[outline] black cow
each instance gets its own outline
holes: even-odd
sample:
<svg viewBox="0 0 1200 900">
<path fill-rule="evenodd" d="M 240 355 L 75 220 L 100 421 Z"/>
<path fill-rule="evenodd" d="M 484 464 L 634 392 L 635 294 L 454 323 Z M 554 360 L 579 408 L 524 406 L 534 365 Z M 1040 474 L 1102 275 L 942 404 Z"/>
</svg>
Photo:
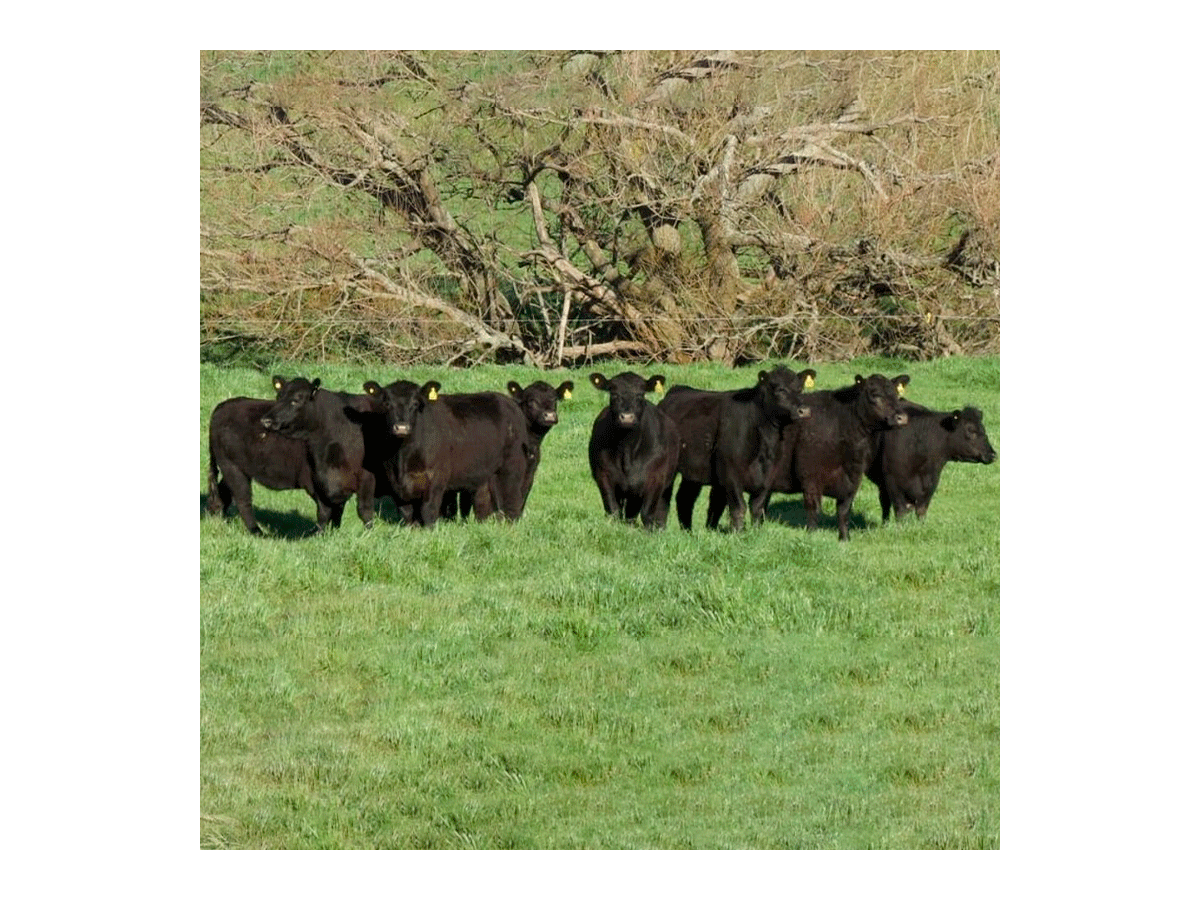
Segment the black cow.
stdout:
<svg viewBox="0 0 1200 900">
<path fill-rule="evenodd" d="M 367 528 L 373 523 L 376 478 L 370 467 L 364 433 L 373 410 L 369 399 L 360 395 L 321 390 L 319 378 L 312 381 L 298 378 L 279 385 L 276 402 L 260 417 L 261 426 L 268 431 L 299 440 L 303 443 L 315 490 L 318 530 L 323 530 L 331 520 L 340 521 L 340 509 L 351 495 L 357 495 L 358 515 Z M 283 380 L 276 376 L 274 380 L 278 384 Z"/>
<path fill-rule="evenodd" d="M 527 500 L 536 471 L 540 463 L 542 440 L 558 422 L 557 404 L 559 400 L 571 398 L 574 387 L 574 383 L 568 379 L 555 388 L 543 381 L 537 381 L 523 388 L 515 381 L 508 382 L 507 389 L 524 414 L 527 427 L 527 440 L 524 446 L 527 462 L 524 481 L 522 485 L 522 507 Z"/>
<path fill-rule="evenodd" d="M 726 503 L 720 486 L 714 483 L 713 458 L 722 404 L 738 391 L 708 391 L 677 384 L 668 391 L 657 407 L 674 421 L 680 433 L 681 445 L 677 472 L 681 480 L 676 495 L 676 511 L 681 528 L 691 530 L 694 504 L 703 485 L 710 485 L 709 502 L 706 520 L 707 527 L 715 528 Z M 810 368 L 799 374 L 804 388 L 812 387 L 816 373 Z"/>
<path fill-rule="evenodd" d="M 647 379 L 630 371 L 608 379 L 600 373 L 593 373 L 589 379 L 596 388 L 609 393 L 609 403 L 595 420 L 589 444 L 589 462 L 606 513 L 632 520 L 640 514 L 643 525 L 648 528 L 665 527 L 680 449 L 679 432 L 672 420 L 644 398 L 644 394 L 653 391 L 660 392 L 665 379 L 660 374 Z"/>
<path fill-rule="evenodd" d="M 250 533 L 259 535 L 263 532 L 257 523 L 252 506 L 252 481 L 273 490 L 302 489 L 320 505 L 304 442 L 265 429 L 260 421 L 276 401 L 238 397 L 225 400 L 214 409 L 210 421 L 209 448 L 210 452 L 207 509 L 213 515 L 223 515 L 235 501 L 241 518 Z M 330 515 L 334 526 L 340 525 L 344 504 L 339 504 L 332 508 Z M 274 382 L 277 392 L 283 387 L 284 381 L 277 377 Z"/>
<path fill-rule="evenodd" d="M 810 417 L 785 429 L 785 455 L 792 464 L 778 467 L 773 490 L 791 493 L 804 493 L 808 530 L 815 530 L 823 495 L 836 499 L 839 540 L 848 540 L 849 512 L 863 476 L 873 457 L 875 432 L 907 425 L 907 415 L 900 406 L 899 390 L 911 380 L 907 374 L 891 379 L 877 373 L 865 378 L 855 376 L 855 384 L 835 391 L 819 391 L 805 395 L 805 401 L 812 411 Z"/>
<path fill-rule="evenodd" d="M 507 387 L 509 394 L 525 415 L 527 429 L 526 440 L 524 444 L 526 463 L 525 477 L 522 486 L 522 513 L 526 503 L 536 471 L 540 463 L 542 441 L 551 428 L 558 423 L 557 403 L 561 399 L 569 399 L 574 388 L 573 381 L 563 381 L 557 389 L 543 381 L 537 381 L 523 388 L 515 381 L 508 382 Z M 441 516 L 445 518 L 453 518 L 460 514 L 465 520 L 474 504 L 474 494 L 466 491 L 448 492 L 444 497 Z"/>
<path fill-rule="evenodd" d="M 938 412 L 908 401 L 901 401 L 902 409 L 908 414 L 908 422 L 905 428 L 884 431 L 877 434 L 875 454 L 866 473 L 868 478 L 877 485 L 883 521 L 888 521 L 891 508 L 895 507 L 897 521 L 914 509 L 918 518 L 924 518 L 945 464 L 950 461 L 990 464 L 996 459 L 996 453 L 988 439 L 980 410 L 970 406 L 950 412 Z"/>
<path fill-rule="evenodd" d="M 394 438 L 398 440 L 397 450 L 388 461 L 389 486 L 400 504 L 409 508 L 401 514 L 429 528 L 438 521 L 447 491 L 464 491 L 471 494 L 477 520 L 488 517 L 495 507 L 509 520 L 519 519 L 523 506 L 522 489 L 526 468 L 525 442 L 527 430 L 522 412 L 513 399 L 493 392 L 441 396 L 439 382 L 430 381 L 420 386 L 408 381 L 397 381 L 384 388 L 372 380 L 363 385 L 368 394 L 380 402 Z"/>
<path fill-rule="evenodd" d="M 680 434 L 680 451 L 677 467 L 680 482 L 676 495 L 676 508 L 680 528 L 691 530 L 694 505 L 703 485 L 713 485 L 712 459 L 721 406 L 735 391 L 709 391 L 678 384 L 671 388 L 657 407 L 674 422 Z M 725 503 L 718 487 L 710 488 L 706 525 L 711 528 L 715 527 Z"/>
<path fill-rule="evenodd" d="M 798 374 L 781 365 L 769 372 L 761 371 L 755 387 L 731 393 L 721 404 L 712 461 L 713 483 L 720 488 L 721 498 L 729 506 L 731 530 L 738 531 L 743 528 L 747 506 L 743 493 L 748 492 L 751 496 L 749 507 L 753 524 L 762 524 L 766 503 L 779 467 L 787 462 L 782 455 L 784 427 L 809 417 L 810 411 L 802 391 L 816 373 L 811 370 Z"/>
</svg>

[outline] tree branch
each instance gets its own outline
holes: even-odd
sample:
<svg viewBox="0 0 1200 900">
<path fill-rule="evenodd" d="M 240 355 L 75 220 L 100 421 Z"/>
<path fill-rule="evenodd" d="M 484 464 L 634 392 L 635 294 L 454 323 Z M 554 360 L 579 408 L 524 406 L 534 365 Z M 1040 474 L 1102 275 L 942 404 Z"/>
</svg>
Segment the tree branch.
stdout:
<svg viewBox="0 0 1200 900">
<path fill-rule="evenodd" d="M 534 364 L 534 357 L 519 337 L 506 335 L 493 329 L 480 319 L 438 298 L 402 286 L 374 268 L 366 260 L 347 252 L 346 257 L 356 266 L 360 277 L 379 286 L 389 296 L 410 304 L 435 311 L 473 332 L 478 342 L 495 349 L 507 349 L 519 353 L 526 364 Z"/>
</svg>

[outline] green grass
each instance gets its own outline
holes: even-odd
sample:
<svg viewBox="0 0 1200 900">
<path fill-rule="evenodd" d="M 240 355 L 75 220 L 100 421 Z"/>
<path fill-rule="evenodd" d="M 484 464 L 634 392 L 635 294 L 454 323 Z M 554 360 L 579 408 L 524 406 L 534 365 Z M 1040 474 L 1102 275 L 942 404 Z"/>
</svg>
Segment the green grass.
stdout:
<svg viewBox="0 0 1200 900">
<path fill-rule="evenodd" d="M 721 389 L 750 383 L 757 370 L 605 364 L 565 374 L 510 367 L 399 372 L 334 366 L 278 367 L 270 372 L 201 368 L 201 495 L 206 485 L 208 413 L 225 396 L 268 396 L 270 374 L 319 376 L 329 388 L 357 390 L 365 379 L 438 378 L 446 391 L 502 388 L 507 381 L 574 379 L 577 389 L 547 440 L 526 515 L 518 524 L 443 523 L 428 532 L 382 522 L 366 532 L 349 505 L 342 529 L 309 538 L 315 507 L 304 493 L 255 489 L 255 505 L 268 537 L 252 539 L 236 517 L 200 521 L 201 845 L 236 848 L 993 848 L 999 845 L 999 466 L 948 465 L 926 521 L 881 527 L 874 487 L 867 483 L 855 503 L 850 543 L 838 543 L 829 500 L 818 533 L 796 528 L 795 498 L 776 497 L 767 524 L 740 534 L 679 531 L 673 515 L 666 531 L 652 534 L 605 518 L 586 463 L 586 438 L 605 397 L 585 383 L 588 371 L 663 373 L 668 381 Z M 911 398 L 936 408 L 977 405 L 999 450 L 999 361 L 993 357 L 905 364 L 881 359 L 815 366 L 821 388 L 845 384 L 856 373 L 912 374 Z"/>
</svg>

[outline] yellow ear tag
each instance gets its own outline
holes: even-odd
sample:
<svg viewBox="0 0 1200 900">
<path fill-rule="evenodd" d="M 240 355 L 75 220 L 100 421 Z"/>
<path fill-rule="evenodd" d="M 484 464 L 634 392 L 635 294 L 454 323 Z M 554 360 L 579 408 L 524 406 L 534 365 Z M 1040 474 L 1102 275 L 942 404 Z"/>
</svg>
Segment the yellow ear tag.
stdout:
<svg viewBox="0 0 1200 900">
<path fill-rule="evenodd" d="M 898 383 L 897 387 L 897 391 L 898 395 L 903 396 L 906 391 L 906 386 L 902 383 Z"/>
<path fill-rule="evenodd" d="M 813 387 L 815 383 L 814 379 L 812 375 L 806 375 L 803 386 L 805 389 L 809 389 Z"/>
<path fill-rule="evenodd" d="M 428 394 L 428 399 L 431 401 L 436 401 L 438 398 L 438 390 L 434 387 L 430 387 Z"/>
<path fill-rule="evenodd" d="M 568 389 L 563 392 L 562 399 L 572 399 L 572 393 L 570 389 Z"/>
<path fill-rule="evenodd" d="M 663 384 L 662 382 L 655 382 L 654 392 L 659 393 L 664 393 Z"/>
</svg>

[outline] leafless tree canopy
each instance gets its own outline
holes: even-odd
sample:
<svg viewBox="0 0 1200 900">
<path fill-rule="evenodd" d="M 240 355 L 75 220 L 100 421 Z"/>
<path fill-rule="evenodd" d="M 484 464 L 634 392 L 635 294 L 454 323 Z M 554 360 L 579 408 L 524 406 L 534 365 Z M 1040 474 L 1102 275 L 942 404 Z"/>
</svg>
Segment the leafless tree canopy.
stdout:
<svg viewBox="0 0 1200 900">
<path fill-rule="evenodd" d="M 201 57 L 201 342 L 211 359 L 256 352 L 397 363 L 509 361 L 555 366 L 605 355 L 667 360 L 829 359 L 867 353 L 922 357 L 999 350 L 999 54 L 995 52 L 650 52 L 467 53 L 393 52 L 204 53 Z"/>
</svg>

